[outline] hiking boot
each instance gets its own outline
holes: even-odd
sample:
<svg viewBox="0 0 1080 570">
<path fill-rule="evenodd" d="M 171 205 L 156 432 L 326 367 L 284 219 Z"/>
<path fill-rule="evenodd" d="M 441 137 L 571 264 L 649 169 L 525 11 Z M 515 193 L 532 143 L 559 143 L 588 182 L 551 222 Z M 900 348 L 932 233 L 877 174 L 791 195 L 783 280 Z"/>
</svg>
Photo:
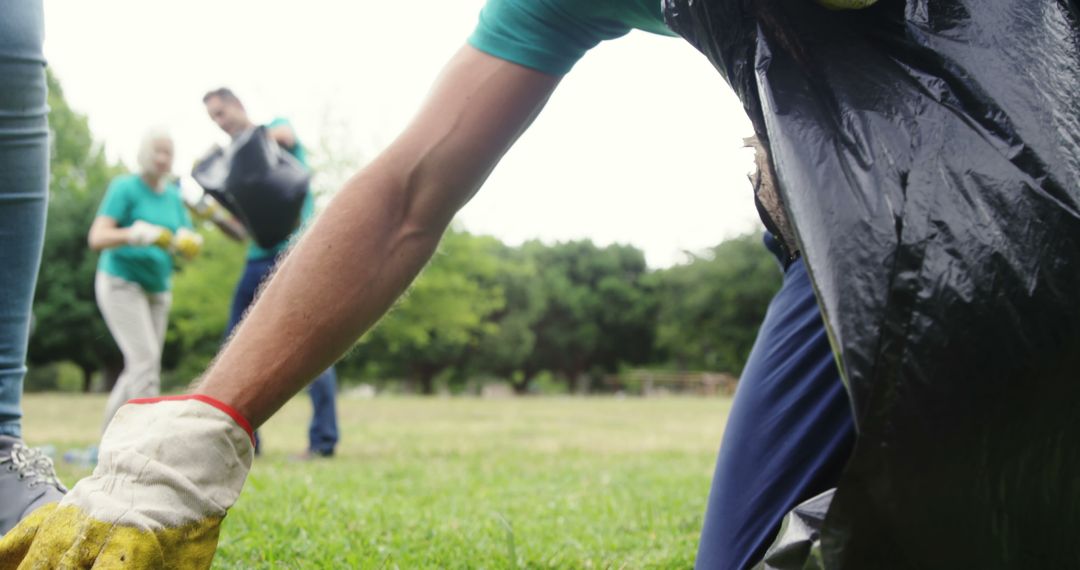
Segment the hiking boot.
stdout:
<svg viewBox="0 0 1080 570">
<path fill-rule="evenodd" d="M 25 517 L 37 508 L 46 504 L 59 501 L 67 491 L 56 475 L 52 460 L 43 453 L 41 449 L 28 447 L 18 438 L 0 435 L 0 536 L 6 533 Z"/>
</svg>

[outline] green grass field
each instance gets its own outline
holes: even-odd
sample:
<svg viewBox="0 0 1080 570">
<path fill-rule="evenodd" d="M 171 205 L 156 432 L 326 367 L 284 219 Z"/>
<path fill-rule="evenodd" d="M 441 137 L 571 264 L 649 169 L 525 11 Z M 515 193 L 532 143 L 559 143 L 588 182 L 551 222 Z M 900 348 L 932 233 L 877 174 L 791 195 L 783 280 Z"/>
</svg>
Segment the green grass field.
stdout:
<svg viewBox="0 0 1080 570">
<path fill-rule="evenodd" d="M 729 399 L 691 399 L 535 398 L 504 400 L 396 398 L 339 400 L 342 440 L 335 459 L 304 463 L 289 459 L 305 446 L 310 407 L 306 398 L 296 398 L 262 429 L 266 454 L 257 460 L 242 497 L 225 521 L 215 568 L 691 568 L 716 452 L 730 403 Z M 105 398 L 70 395 L 27 395 L 25 433 L 31 445 L 54 444 L 59 452 L 95 442 Z M 57 463 L 62 478 L 69 485 L 90 470 Z"/>
</svg>

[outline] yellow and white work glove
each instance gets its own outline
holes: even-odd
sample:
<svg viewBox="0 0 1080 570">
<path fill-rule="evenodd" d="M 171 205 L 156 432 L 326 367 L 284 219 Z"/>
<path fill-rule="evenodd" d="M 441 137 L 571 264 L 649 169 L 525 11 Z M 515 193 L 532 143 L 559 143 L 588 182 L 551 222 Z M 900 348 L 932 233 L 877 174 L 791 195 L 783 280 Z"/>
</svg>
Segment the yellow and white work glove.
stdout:
<svg viewBox="0 0 1080 570">
<path fill-rule="evenodd" d="M 179 228 L 172 240 L 171 249 L 186 259 L 190 260 L 197 256 L 200 252 L 203 244 L 203 239 L 201 235 L 186 228 Z"/>
<path fill-rule="evenodd" d="M 151 568 L 184 569 L 209 568 L 216 550 L 221 520 L 238 498 L 251 465 L 254 447 L 251 426 L 241 415 L 222 403 L 203 395 L 132 400 L 119 409 L 106 430 L 99 449 L 99 462 L 92 475 L 78 483 L 60 502 L 40 507 L 0 539 L 0 569 L 68 568 L 73 569 Z"/>
<path fill-rule="evenodd" d="M 136 220 L 128 229 L 127 240 L 130 245 L 143 246 L 156 245 L 163 248 L 168 248 L 172 242 L 172 232 L 166 228 L 140 220 Z"/>
</svg>

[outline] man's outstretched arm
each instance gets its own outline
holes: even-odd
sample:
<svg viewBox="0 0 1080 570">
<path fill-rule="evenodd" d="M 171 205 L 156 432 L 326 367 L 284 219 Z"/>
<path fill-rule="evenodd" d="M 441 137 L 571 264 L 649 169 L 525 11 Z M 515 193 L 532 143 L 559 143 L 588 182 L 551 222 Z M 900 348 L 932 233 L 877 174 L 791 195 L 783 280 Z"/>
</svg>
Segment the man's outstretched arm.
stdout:
<svg viewBox="0 0 1080 570">
<path fill-rule="evenodd" d="M 444 231 L 456 212 L 471 198 L 506 151 L 539 112 L 560 79 L 488 55 L 466 45 L 448 63 L 417 116 L 406 129 L 377 159 L 349 180 L 282 264 L 196 390 L 230 405 L 258 427 L 315 376 L 335 361 L 388 310 L 432 255 Z"/>
<path fill-rule="evenodd" d="M 493 58 L 467 46 L 450 61 L 416 118 L 400 137 L 370 165 L 352 178 L 287 258 L 193 395 L 133 401 L 119 409 L 102 438 L 95 474 L 79 482 L 60 503 L 39 508 L 0 540 L 0 567 L 107 567 L 156 568 L 174 564 L 189 568 L 208 568 L 215 553 L 220 523 L 240 493 L 252 460 L 253 423 L 256 427 L 340 355 L 389 308 L 430 257 L 452 216 L 475 193 L 500 158 L 541 109 L 559 79 Z"/>
</svg>

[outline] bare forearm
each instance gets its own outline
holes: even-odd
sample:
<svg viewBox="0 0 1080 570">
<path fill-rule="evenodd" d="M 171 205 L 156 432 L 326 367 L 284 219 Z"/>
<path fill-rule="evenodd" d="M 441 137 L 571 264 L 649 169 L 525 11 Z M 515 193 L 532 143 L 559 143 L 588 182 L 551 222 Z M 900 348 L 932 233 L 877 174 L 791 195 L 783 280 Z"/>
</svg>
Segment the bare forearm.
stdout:
<svg viewBox="0 0 1080 570">
<path fill-rule="evenodd" d="M 100 251 L 126 245 L 128 244 L 129 230 L 125 228 L 95 226 L 88 236 L 88 244 L 91 249 L 95 251 Z"/>
</svg>

